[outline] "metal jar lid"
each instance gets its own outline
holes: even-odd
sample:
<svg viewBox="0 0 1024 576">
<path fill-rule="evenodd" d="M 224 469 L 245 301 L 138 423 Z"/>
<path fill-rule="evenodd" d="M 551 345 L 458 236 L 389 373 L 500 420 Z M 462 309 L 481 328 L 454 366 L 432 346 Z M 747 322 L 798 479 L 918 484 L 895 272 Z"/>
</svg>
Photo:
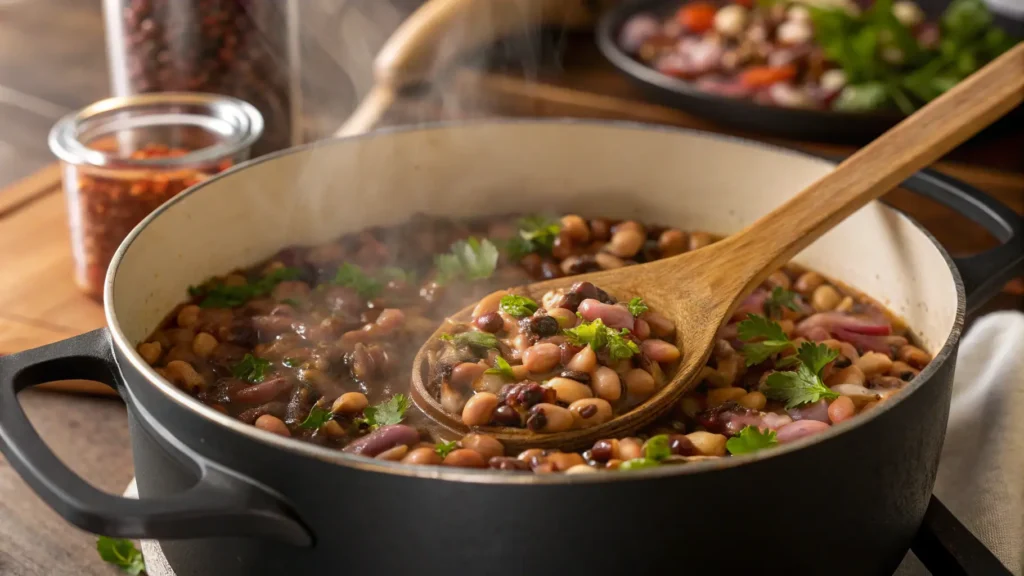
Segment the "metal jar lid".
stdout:
<svg viewBox="0 0 1024 576">
<path fill-rule="evenodd" d="M 48 141 L 52 152 L 63 161 L 73 164 L 85 164 L 101 167 L 116 166 L 133 168 L 185 166 L 217 161 L 250 147 L 262 134 L 264 125 L 262 116 L 254 106 L 240 99 L 214 94 L 182 92 L 164 92 L 104 99 L 63 117 L 52 128 Z M 110 134 L 122 130 L 159 126 L 193 126 L 210 131 L 220 137 L 217 143 L 174 158 L 137 159 L 114 156 L 89 147 L 81 138 L 102 126 L 108 126 L 104 133 Z"/>
</svg>

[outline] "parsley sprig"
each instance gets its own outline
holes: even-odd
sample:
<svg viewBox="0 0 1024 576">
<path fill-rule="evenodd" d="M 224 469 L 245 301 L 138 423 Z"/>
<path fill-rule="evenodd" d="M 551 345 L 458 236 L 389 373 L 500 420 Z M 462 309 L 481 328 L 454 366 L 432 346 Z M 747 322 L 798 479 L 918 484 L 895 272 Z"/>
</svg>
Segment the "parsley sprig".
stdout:
<svg viewBox="0 0 1024 576">
<path fill-rule="evenodd" d="M 142 554 L 129 539 L 117 539 L 104 536 L 100 536 L 97 540 L 96 548 L 101 558 L 105 561 L 118 567 L 125 573 L 136 576 L 145 571 L 145 566 Z"/>
<path fill-rule="evenodd" d="M 503 248 L 510 260 L 519 261 L 529 253 L 550 253 L 554 243 L 561 229 L 561 225 L 558 221 L 543 215 L 535 215 L 521 218 L 518 223 L 518 234 L 504 243 Z"/>
<path fill-rule="evenodd" d="M 263 381 L 271 365 L 269 360 L 256 357 L 251 354 L 246 353 L 240 362 L 232 368 L 232 373 L 234 377 L 251 383 L 259 383 Z"/>
<path fill-rule="evenodd" d="M 769 317 L 777 317 L 781 316 L 783 307 L 799 313 L 801 309 L 796 300 L 797 293 L 775 286 L 764 304 L 765 313 Z"/>
<path fill-rule="evenodd" d="M 492 334 L 486 332 L 476 331 L 468 331 L 455 334 L 441 334 L 440 340 L 448 341 L 457 347 L 468 347 L 473 348 L 480 352 L 483 352 L 489 349 L 498 349 L 499 345 L 498 339 Z"/>
<path fill-rule="evenodd" d="M 537 302 L 528 297 L 519 295 L 509 294 L 501 298 L 500 303 L 500 309 L 510 315 L 516 318 L 521 318 L 532 315 L 538 310 L 539 306 Z"/>
<path fill-rule="evenodd" d="M 738 338 L 745 342 L 742 349 L 746 365 L 753 366 L 764 362 L 776 354 L 786 351 L 795 347 L 779 324 L 761 315 L 749 314 L 747 318 L 738 324 Z"/>
<path fill-rule="evenodd" d="M 495 356 L 495 367 L 485 370 L 485 374 L 497 374 L 508 380 L 516 380 L 511 366 L 505 359 L 500 356 Z"/>
<path fill-rule="evenodd" d="M 640 352 L 638 344 L 629 338 L 629 331 L 623 327 L 619 333 L 604 324 L 602 319 L 599 318 L 589 322 L 584 321 L 574 328 L 565 329 L 563 332 L 571 343 L 578 346 L 590 346 L 595 352 L 605 349 L 613 360 L 627 359 Z"/>
<path fill-rule="evenodd" d="M 643 300 L 639 297 L 634 297 L 628 302 L 627 307 L 630 312 L 634 317 L 638 317 L 649 310 L 649 308 Z"/>
<path fill-rule="evenodd" d="M 726 444 L 726 449 L 733 455 L 739 455 L 752 453 L 778 444 L 775 431 L 770 429 L 763 432 L 756 426 L 749 425 L 745 427 L 736 435 L 730 438 Z"/>
<path fill-rule="evenodd" d="M 388 400 L 377 405 L 368 407 L 363 410 L 363 417 L 357 420 L 359 423 L 367 425 L 370 430 L 375 430 L 383 426 L 397 424 L 401 423 L 409 406 L 409 399 L 403 394 L 396 394 Z"/>
<path fill-rule="evenodd" d="M 380 292 L 385 284 L 367 274 L 358 266 L 348 263 L 344 263 L 338 270 L 333 280 L 333 284 L 345 287 L 351 288 L 357 292 L 359 296 L 365 300 L 370 300 L 376 297 Z"/>
<path fill-rule="evenodd" d="M 435 259 L 435 266 L 437 270 L 436 282 L 443 285 L 459 279 L 472 281 L 489 278 L 495 271 L 499 255 L 497 247 L 488 239 L 481 240 L 475 237 L 453 243 L 449 253 L 437 255 Z"/>
<path fill-rule="evenodd" d="M 333 414 L 330 410 L 318 405 L 314 405 L 311 409 L 305 420 L 299 424 L 300 428 L 317 430 L 328 423 L 333 418 Z"/>
<path fill-rule="evenodd" d="M 620 471 L 631 471 L 644 469 L 659 466 L 661 462 L 672 455 L 669 437 L 664 434 L 650 437 L 645 443 L 642 457 L 632 459 L 621 463 L 618 469 Z"/>
<path fill-rule="evenodd" d="M 435 453 L 443 459 L 449 454 L 455 450 L 456 450 L 458 446 L 457 441 L 444 441 L 437 443 L 434 449 Z"/>
<path fill-rule="evenodd" d="M 240 285 L 227 285 L 220 283 L 207 283 L 201 286 L 189 288 L 189 294 L 195 298 L 202 298 L 199 303 L 200 308 L 231 308 L 241 306 L 251 299 L 267 295 L 282 281 L 299 279 L 301 272 L 298 268 L 281 267 L 273 270 L 256 281 Z"/>
</svg>

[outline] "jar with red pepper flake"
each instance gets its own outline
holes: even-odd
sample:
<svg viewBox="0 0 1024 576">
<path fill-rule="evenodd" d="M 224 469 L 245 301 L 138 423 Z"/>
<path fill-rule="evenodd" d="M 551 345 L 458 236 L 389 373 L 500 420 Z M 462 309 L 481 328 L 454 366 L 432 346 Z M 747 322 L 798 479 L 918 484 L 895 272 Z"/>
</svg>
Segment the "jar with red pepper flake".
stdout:
<svg viewBox="0 0 1024 576">
<path fill-rule="evenodd" d="M 106 99 L 64 117 L 52 129 L 49 138 L 50 148 L 62 161 L 64 187 L 67 198 L 75 281 L 84 292 L 97 300 L 102 298 L 107 268 L 114 253 L 130 231 L 158 206 L 196 183 L 249 157 L 251 147 L 263 131 L 262 115 L 251 105 L 235 98 L 201 93 L 163 93 Z"/>
<path fill-rule="evenodd" d="M 257 156 L 301 143 L 301 85 L 299 78 L 298 0 L 104 0 L 105 24 L 113 94 L 119 96 L 168 91 L 189 91 L 222 94 L 239 98 L 253 104 L 265 118 L 266 132 L 253 147 L 253 154 Z"/>
</svg>

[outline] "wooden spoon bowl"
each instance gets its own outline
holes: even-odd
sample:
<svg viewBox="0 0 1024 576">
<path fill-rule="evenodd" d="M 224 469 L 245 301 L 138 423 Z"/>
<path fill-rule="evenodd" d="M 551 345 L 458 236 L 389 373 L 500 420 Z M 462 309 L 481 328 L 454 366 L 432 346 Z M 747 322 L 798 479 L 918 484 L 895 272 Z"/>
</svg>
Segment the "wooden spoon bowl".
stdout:
<svg viewBox="0 0 1024 576">
<path fill-rule="evenodd" d="M 539 433 L 511 427 L 467 427 L 458 416 L 448 413 L 430 393 L 427 354 L 437 346 L 439 337 L 447 331 L 444 325 L 435 332 L 414 358 L 411 394 L 416 405 L 441 426 L 462 435 L 472 431 L 494 435 L 512 451 L 533 447 L 575 450 L 587 447 L 600 439 L 627 435 L 666 414 L 697 383 L 696 377 L 713 349 L 716 335 L 745 297 L 773 272 L 830 229 L 919 170 L 933 162 L 1024 101 L 1024 43 L 1021 43 L 854 154 L 818 181 L 741 232 L 699 250 L 645 264 L 545 281 L 509 290 L 539 300 L 548 291 L 567 288 L 579 281 L 589 281 L 621 301 L 640 295 L 651 308 L 676 323 L 676 345 L 683 355 L 671 380 L 645 402 L 601 425 L 555 433 Z M 451 317 L 458 321 L 469 321 L 474 304 Z"/>
</svg>

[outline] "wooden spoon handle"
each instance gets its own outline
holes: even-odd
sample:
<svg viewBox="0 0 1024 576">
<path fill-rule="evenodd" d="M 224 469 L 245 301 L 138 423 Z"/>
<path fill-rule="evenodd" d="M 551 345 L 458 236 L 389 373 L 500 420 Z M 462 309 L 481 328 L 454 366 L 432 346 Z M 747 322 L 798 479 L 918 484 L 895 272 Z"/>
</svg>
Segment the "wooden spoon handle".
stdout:
<svg viewBox="0 0 1024 576">
<path fill-rule="evenodd" d="M 1024 42 L 1018 45 L 966 79 L 839 164 L 834 170 L 779 207 L 739 233 L 722 242 L 723 248 L 734 260 L 723 264 L 733 279 L 747 280 L 742 294 L 757 286 L 774 270 L 780 267 L 830 229 L 871 201 L 878 198 L 921 169 L 932 163 L 1024 101 Z"/>
</svg>

